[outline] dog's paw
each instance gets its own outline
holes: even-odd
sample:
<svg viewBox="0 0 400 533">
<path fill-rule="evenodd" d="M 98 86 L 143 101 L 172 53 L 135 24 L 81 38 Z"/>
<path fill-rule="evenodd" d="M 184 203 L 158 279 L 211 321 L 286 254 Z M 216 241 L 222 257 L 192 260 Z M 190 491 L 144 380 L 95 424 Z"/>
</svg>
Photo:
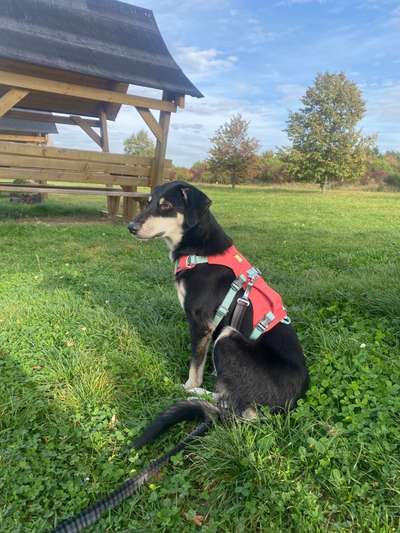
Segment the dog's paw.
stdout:
<svg viewBox="0 0 400 533">
<path fill-rule="evenodd" d="M 183 386 L 186 391 L 191 391 L 195 389 L 200 387 L 201 383 L 196 383 L 189 379 L 187 381 Z"/>
<path fill-rule="evenodd" d="M 198 395 L 196 396 L 210 395 L 213 393 L 201 387 L 194 387 L 196 388 L 186 389 L 186 390 L 188 393 Z"/>
</svg>

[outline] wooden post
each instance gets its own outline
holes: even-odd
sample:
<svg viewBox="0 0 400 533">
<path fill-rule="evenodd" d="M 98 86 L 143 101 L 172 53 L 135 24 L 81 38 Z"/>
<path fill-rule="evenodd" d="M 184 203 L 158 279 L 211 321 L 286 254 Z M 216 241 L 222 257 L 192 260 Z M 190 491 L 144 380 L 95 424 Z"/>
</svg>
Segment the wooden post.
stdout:
<svg viewBox="0 0 400 533">
<path fill-rule="evenodd" d="M 134 217 L 138 211 L 138 206 L 137 208 L 138 202 L 134 198 L 130 197 L 123 197 L 123 218 L 124 222 L 131 222 Z M 131 186 L 122 186 L 122 189 L 127 192 L 136 192 L 138 187 Z"/>
<path fill-rule="evenodd" d="M 157 139 L 153 164 L 151 175 L 151 187 L 153 188 L 162 183 L 164 174 L 164 165 L 166 153 L 168 136 L 170 121 L 171 113 L 168 111 L 160 111 L 159 124 L 163 133 L 162 140 Z M 163 96 L 163 100 L 169 101 L 168 100 L 167 94 L 164 90 Z"/>
<path fill-rule="evenodd" d="M 105 152 L 110 152 L 108 131 L 107 116 L 103 106 L 100 112 L 100 124 L 101 134 L 102 150 Z"/>
<path fill-rule="evenodd" d="M 101 143 L 101 147 L 103 152 L 110 152 L 109 139 L 107 119 L 107 116 L 104 104 L 101 109 L 99 117 L 100 119 Z M 108 215 L 112 220 L 116 220 L 119 208 L 120 197 L 116 196 L 115 197 L 107 196 L 107 211 Z M 113 184 L 106 184 L 106 188 L 113 188 Z"/>
</svg>

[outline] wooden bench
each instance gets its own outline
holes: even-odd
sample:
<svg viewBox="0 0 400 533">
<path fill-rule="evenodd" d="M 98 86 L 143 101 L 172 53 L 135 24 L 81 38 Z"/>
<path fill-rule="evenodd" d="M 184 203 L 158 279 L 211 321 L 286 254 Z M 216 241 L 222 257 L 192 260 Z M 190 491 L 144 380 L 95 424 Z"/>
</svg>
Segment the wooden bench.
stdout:
<svg viewBox="0 0 400 533">
<path fill-rule="evenodd" d="M 108 200 L 109 215 L 113 218 L 117 216 L 121 196 L 123 200 L 123 216 L 126 221 L 132 219 L 140 204 L 147 199 L 149 192 L 137 192 L 138 187 L 152 188 L 151 177 L 153 158 L 140 157 L 102 152 L 84 151 L 10 142 L 0 142 L 0 191 L 11 191 L 66 194 L 84 194 L 105 195 Z M 18 179 L 33 180 L 37 185 L 17 185 L 8 181 Z M 73 186 L 65 185 L 59 186 L 47 183 L 50 182 L 77 183 Z M 171 165 L 171 161 L 166 161 L 164 167 L 164 174 Z M 3 184 L 2 180 L 9 180 Z"/>
</svg>

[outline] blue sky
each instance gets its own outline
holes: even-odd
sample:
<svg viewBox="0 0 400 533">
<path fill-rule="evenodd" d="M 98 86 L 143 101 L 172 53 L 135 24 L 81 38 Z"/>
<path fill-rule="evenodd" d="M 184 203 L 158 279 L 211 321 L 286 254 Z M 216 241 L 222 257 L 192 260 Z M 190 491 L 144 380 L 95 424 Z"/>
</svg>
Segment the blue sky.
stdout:
<svg viewBox="0 0 400 533">
<path fill-rule="evenodd" d="M 343 71 L 360 86 L 367 102 L 367 115 L 361 125 L 366 134 L 377 133 L 380 149 L 400 149 L 400 0 L 137 0 L 129 3 L 152 9 L 168 47 L 182 69 L 206 96 L 202 99 L 187 98 L 186 108 L 172 117 L 168 154 L 176 164 L 188 165 L 207 156 L 210 137 L 219 126 L 238 111 L 251 122 L 250 132 L 259 139 L 263 150 L 288 143 L 284 131 L 289 109 L 294 111 L 300 104 L 299 100 L 318 72 L 334 72 Z M 116 123 L 111 126 L 112 150 L 121 151 L 123 138 L 143 126 L 133 110 L 123 108 Z M 91 141 L 82 136 L 81 145 L 91 148 Z M 75 131 L 74 142 L 78 141 Z"/>
</svg>

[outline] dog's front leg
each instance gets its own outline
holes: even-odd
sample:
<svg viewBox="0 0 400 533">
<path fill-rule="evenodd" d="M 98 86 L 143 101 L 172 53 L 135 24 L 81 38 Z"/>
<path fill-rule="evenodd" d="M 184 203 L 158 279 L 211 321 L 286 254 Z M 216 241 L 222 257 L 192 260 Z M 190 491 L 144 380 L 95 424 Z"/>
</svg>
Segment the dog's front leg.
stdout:
<svg viewBox="0 0 400 533">
<path fill-rule="evenodd" d="M 192 323 L 190 329 L 191 334 L 192 356 L 188 379 L 184 386 L 188 390 L 200 387 L 203 381 L 204 368 L 205 366 L 208 350 L 210 344 L 212 333 L 212 329 L 208 327 L 199 328 Z"/>
</svg>

